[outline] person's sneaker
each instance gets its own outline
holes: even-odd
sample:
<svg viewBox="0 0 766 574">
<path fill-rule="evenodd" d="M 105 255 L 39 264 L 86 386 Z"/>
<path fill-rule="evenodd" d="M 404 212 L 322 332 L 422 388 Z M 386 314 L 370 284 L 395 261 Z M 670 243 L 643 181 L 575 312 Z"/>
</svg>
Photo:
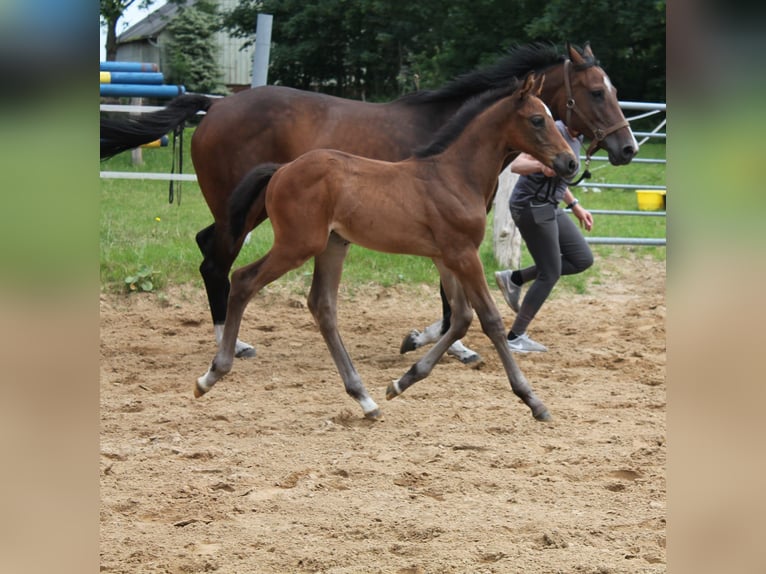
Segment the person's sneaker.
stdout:
<svg viewBox="0 0 766 574">
<path fill-rule="evenodd" d="M 502 293 L 505 300 L 514 312 L 519 313 L 519 303 L 521 290 L 521 286 L 515 284 L 511 279 L 512 270 L 496 271 L 495 274 L 496 282 Z"/>
<path fill-rule="evenodd" d="M 509 349 L 513 352 L 527 353 L 530 352 L 547 352 L 547 348 L 544 346 L 530 339 L 526 333 L 524 333 L 516 337 L 515 339 L 507 341 Z"/>
</svg>

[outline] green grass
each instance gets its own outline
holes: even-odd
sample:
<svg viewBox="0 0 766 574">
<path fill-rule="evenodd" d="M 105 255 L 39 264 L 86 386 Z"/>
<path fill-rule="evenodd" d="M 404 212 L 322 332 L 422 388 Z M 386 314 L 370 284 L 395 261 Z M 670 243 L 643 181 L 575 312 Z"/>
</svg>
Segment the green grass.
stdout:
<svg viewBox="0 0 766 574">
<path fill-rule="evenodd" d="M 190 283 L 202 288 L 198 267 L 202 259 L 194 238 L 198 231 L 213 222 L 196 182 L 182 182 L 181 202 L 168 203 L 168 181 L 103 179 L 101 183 L 100 241 L 100 277 L 103 290 L 112 292 L 126 290 L 125 279 L 146 270 L 151 270 L 154 289 L 161 290 L 168 285 Z M 372 283 L 388 286 L 403 283 L 438 283 L 438 275 L 431 261 L 421 257 L 383 254 L 352 245 L 344 270 L 344 285 L 350 287 Z M 647 217 L 596 215 L 593 236 L 665 237 L 665 217 Z M 634 164 L 616 168 L 601 161 L 590 164 L 594 182 L 607 180 L 652 185 L 664 185 L 664 165 Z M 130 153 L 126 152 L 101 164 L 101 170 L 168 173 L 172 162 L 170 148 L 143 149 L 144 166 L 132 166 Z M 581 189 L 574 191 L 585 208 L 631 210 L 638 208 L 634 191 L 606 189 L 599 193 Z M 253 261 L 268 250 L 274 237 L 268 221 L 257 228 L 235 263 L 235 267 Z M 665 247 L 593 245 L 596 259 L 634 253 L 665 259 Z M 481 256 L 490 285 L 494 285 L 493 272 L 499 268 L 492 253 L 492 214 L 490 214 Z M 564 289 L 585 293 L 589 281 L 598 281 L 598 262 L 593 269 L 582 275 L 563 278 L 561 284 Z M 280 281 L 294 281 L 297 289 L 309 285 L 313 262 L 309 262 Z M 664 144 L 643 145 L 640 157 L 664 157 Z M 191 132 L 187 129 L 184 166 L 185 174 L 194 172 L 188 151 Z M 524 249 L 521 264 L 532 262 Z"/>
</svg>

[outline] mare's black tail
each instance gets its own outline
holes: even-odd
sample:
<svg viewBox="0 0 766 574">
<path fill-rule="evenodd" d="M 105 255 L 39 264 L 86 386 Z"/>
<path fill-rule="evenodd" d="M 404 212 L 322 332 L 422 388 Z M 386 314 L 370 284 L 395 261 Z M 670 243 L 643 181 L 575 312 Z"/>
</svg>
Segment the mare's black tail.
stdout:
<svg viewBox="0 0 766 574">
<path fill-rule="evenodd" d="M 122 152 L 159 139 L 184 122 L 194 117 L 198 111 L 206 111 L 215 99 L 199 94 L 183 94 L 173 99 L 164 109 L 139 116 L 117 119 L 103 118 L 100 123 L 100 154 L 101 160 L 109 158 Z"/>
<path fill-rule="evenodd" d="M 236 241 L 244 234 L 248 215 L 251 207 L 260 194 L 264 191 L 275 172 L 280 168 L 282 164 L 266 163 L 257 166 L 248 172 L 232 192 L 229 201 L 229 227 L 232 238 Z"/>
</svg>

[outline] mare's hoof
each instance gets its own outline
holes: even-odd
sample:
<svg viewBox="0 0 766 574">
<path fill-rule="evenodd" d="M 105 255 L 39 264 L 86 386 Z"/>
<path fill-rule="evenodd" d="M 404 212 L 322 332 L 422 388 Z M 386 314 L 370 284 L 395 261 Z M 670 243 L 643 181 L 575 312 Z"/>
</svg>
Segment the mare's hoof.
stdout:
<svg viewBox="0 0 766 574">
<path fill-rule="evenodd" d="M 468 365 L 473 369 L 477 369 L 481 367 L 484 363 L 482 357 L 478 354 L 474 353 L 474 354 L 464 357 L 459 357 L 459 359 L 463 364 Z"/>
<path fill-rule="evenodd" d="M 237 352 L 236 352 L 235 356 L 238 358 L 252 358 L 256 357 L 256 349 L 251 346 L 250 347 L 244 348 Z"/>
<path fill-rule="evenodd" d="M 543 422 L 547 422 L 552 420 L 552 418 L 547 408 L 543 408 L 542 412 L 537 413 L 533 413 L 534 418 L 539 421 Z"/>
<path fill-rule="evenodd" d="M 195 385 L 194 392 L 194 397 L 197 398 L 201 397 L 203 395 L 207 392 L 207 390 L 201 387 L 198 381 Z"/>
<path fill-rule="evenodd" d="M 383 420 L 383 416 L 382 411 L 378 408 L 371 411 L 369 412 L 364 414 L 365 418 L 365 419 L 375 421 L 381 421 Z"/>
<path fill-rule="evenodd" d="M 394 385 L 394 383 L 391 383 L 387 386 L 386 391 L 386 400 L 390 400 L 396 397 L 400 394 L 397 390 Z"/>
<path fill-rule="evenodd" d="M 416 339 L 421 333 L 417 330 L 412 330 L 403 340 L 400 349 L 400 354 L 404 354 L 408 352 L 416 350 L 418 348 L 416 344 Z"/>
</svg>

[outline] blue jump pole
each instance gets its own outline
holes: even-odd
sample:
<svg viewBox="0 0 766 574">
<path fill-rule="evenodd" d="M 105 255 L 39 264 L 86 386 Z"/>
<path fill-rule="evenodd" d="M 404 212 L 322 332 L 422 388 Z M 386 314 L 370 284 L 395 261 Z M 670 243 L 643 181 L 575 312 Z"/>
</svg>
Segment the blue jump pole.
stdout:
<svg viewBox="0 0 766 574">
<path fill-rule="evenodd" d="M 185 87 L 181 85 L 151 85 L 129 84 L 100 84 L 100 96 L 105 97 L 144 97 L 167 98 L 173 98 L 182 94 L 186 91 Z"/>
<path fill-rule="evenodd" d="M 164 83 L 164 75 L 159 72 L 118 72 L 100 71 L 100 83 L 113 84 L 143 84 L 160 85 Z"/>
<path fill-rule="evenodd" d="M 119 72 L 159 72 L 158 64 L 152 63 L 130 62 L 124 61 L 100 61 L 100 71 Z"/>
</svg>

